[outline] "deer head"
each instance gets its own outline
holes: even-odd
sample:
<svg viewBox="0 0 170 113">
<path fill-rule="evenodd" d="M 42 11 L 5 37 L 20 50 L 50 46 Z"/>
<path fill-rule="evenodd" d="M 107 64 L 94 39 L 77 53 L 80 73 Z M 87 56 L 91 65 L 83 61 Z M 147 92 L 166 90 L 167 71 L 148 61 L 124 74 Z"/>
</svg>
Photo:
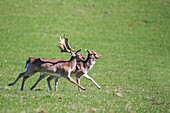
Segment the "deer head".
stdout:
<svg viewBox="0 0 170 113">
<path fill-rule="evenodd" d="M 98 59 L 102 58 L 102 55 L 101 55 L 96 52 L 92 50 L 87 50 L 88 54 L 92 56 L 96 59 Z"/>
</svg>

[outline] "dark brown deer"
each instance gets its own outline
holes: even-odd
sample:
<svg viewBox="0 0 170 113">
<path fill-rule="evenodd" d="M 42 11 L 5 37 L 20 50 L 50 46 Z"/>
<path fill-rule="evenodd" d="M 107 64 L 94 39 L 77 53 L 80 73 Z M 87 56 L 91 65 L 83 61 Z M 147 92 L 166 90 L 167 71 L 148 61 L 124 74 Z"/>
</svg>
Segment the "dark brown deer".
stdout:
<svg viewBox="0 0 170 113">
<path fill-rule="evenodd" d="M 71 53 L 71 57 L 70 60 L 66 61 L 67 60 L 61 60 L 61 59 L 58 61 L 57 62 L 53 59 L 34 58 L 30 57 L 31 58 L 28 58 L 26 65 L 26 71 L 22 73 L 20 73 L 16 79 L 11 83 L 10 82 L 9 86 L 15 85 L 18 80 L 23 77 L 21 88 L 21 90 L 23 90 L 25 81 L 31 76 L 38 72 L 51 75 L 51 76 L 56 77 L 56 78 L 61 77 L 65 78 L 72 83 L 78 86 L 80 89 L 85 90 L 85 88 L 84 88 L 75 82 L 70 76 L 70 73 L 71 75 L 72 71 L 75 71 L 78 60 L 79 61 L 83 60 L 83 59 L 80 54 L 79 51 L 81 51 L 81 49 L 77 51 L 74 51 L 69 45 L 68 40 L 67 38 L 61 39 L 61 37 L 60 36 L 60 41 L 59 46 L 61 50 L 61 52 L 66 52 Z"/>
</svg>

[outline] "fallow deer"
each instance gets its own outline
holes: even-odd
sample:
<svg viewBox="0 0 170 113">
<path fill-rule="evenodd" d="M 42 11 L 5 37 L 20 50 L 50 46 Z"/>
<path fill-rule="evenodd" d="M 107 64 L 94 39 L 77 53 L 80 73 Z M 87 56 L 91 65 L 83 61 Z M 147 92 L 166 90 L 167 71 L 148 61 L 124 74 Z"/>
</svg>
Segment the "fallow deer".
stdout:
<svg viewBox="0 0 170 113">
<path fill-rule="evenodd" d="M 77 84 L 81 85 L 80 84 L 80 77 L 82 76 L 93 82 L 97 87 L 98 88 L 100 89 L 100 86 L 87 74 L 92 67 L 94 66 L 95 62 L 96 59 L 100 59 L 101 57 L 101 55 L 96 52 L 91 50 L 87 50 L 88 54 L 88 55 L 87 59 L 83 61 L 79 61 L 76 66 L 76 70 L 72 71 L 73 72 L 71 73 L 76 75 L 76 78 Z M 55 83 L 57 89 L 58 85 L 57 87 L 58 83 L 58 78 L 56 78 L 53 76 L 49 76 L 47 79 L 48 87 L 51 91 L 51 87 L 50 82 L 54 77 L 55 79 Z M 47 76 L 49 75 L 47 74 L 42 74 L 36 82 L 31 88 L 32 91 L 40 81 Z M 79 91 L 82 91 L 80 90 L 82 89 L 78 88 Z"/>
<path fill-rule="evenodd" d="M 34 58 L 30 57 L 27 61 L 26 67 L 26 71 L 22 73 L 20 73 L 16 79 L 11 83 L 7 86 L 10 86 L 15 85 L 18 80 L 23 77 L 21 88 L 21 90 L 23 90 L 25 81 L 31 76 L 36 73 L 38 72 L 51 75 L 52 76 L 57 77 L 55 78 L 61 77 L 65 78 L 72 83 L 78 86 L 80 89 L 85 90 L 85 88 L 84 88 L 78 84 L 72 79 L 70 75 L 72 71 L 74 71 L 76 69 L 77 61 L 78 61 L 82 60 L 81 56 L 79 52 L 81 49 L 75 52 L 70 46 L 67 38 L 61 39 L 61 37 L 60 36 L 60 41 L 59 46 L 61 50 L 61 52 L 66 52 L 71 53 L 71 57 L 70 60 L 66 61 L 59 61 L 55 62 L 54 60 L 48 59 L 38 58 Z"/>
</svg>

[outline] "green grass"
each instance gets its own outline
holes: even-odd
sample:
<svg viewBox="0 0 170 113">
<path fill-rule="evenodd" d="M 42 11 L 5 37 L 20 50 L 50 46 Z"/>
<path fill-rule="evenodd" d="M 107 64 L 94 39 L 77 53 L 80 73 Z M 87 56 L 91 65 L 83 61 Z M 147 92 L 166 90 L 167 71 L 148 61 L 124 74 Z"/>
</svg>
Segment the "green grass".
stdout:
<svg viewBox="0 0 170 113">
<path fill-rule="evenodd" d="M 78 112 L 95 112 L 99 113 L 103 112 L 110 113 L 120 112 L 147 113 L 166 113 L 170 112 L 170 39 L 170 0 L 144 0 L 140 1 L 134 0 L 88 0 L 72 1 L 66 0 L 62 1 L 44 0 L 24 0 L 20 1 L 14 0 L 1 0 L 0 3 L 0 85 L 0 113 L 47 112 L 69 112 L 73 113 Z M 39 76 L 39 73 L 30 78 L 26 81 L 24 91 L 20 91 L 21 79 L 17 84 L 12 87 L 6 86 L 17 77 L 19 73 L 24 71 L 25 61 L 30 56 L 48 58 L 64 58 L 69 59 L 70 54 L 61 54 L 59 50 L 56 46 L 60 34 L 66 34 L 69 38 L 71 45 L 76 47 L 76 50 L 80 48 L 94 50 L 103 55 L 102 59 L 98 60 L 94 67 L 88 74 L 93 77 L 95 81 L 101 85 L 100 91 L 89 81 L 83 78 L 81 79 L 81 83 L 87 90 L 84 92 L 79 93 L 76 87 L 64 79 L 59 79 L 59 97 L 57 97 L 55 91 L 48 91 L 46 80 L 42 80 L 37 87 L 38 91 L 31 91 L 30 88 Z M 87 55 L 86 51 L 82 51 L 83 54 Z M 55 85 L 52 82 L 53 90 Z"/>
</svg>

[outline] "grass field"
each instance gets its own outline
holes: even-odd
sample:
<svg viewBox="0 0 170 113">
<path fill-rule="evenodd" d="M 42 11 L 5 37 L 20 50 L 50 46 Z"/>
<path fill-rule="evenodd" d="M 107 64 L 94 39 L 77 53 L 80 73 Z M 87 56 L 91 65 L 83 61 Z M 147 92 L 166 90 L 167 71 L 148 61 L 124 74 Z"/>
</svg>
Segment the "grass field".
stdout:
<svg viewBox="0 0 170 113">
<path fill-rule="evenodd" d="M 97 112 L 98 113 L 120 113 L 124 112 L 139 113 L 170 113 L 170 1 L 168 0 L 109 0 L 81 0 L 77 1 L 65 0 L 24 0 L 20 1 L 16 0 L 1 0 L 0 3 L 0 113 L 22 113 L 45 112 L 52 113 L 56 112 L 83 113 Z M 20 79 L 17 84 L 12 87 L 6 86 L 17 77 L 19 73 L 24 71 L 25 62 L 29 56 L 48 58 L 70 58 L 70 54 L 61 54 L 56 45 L 60 34 L 65 34 L 69 37 L 70 43 L 73 47 L 94 50 L 103 55 L 103 59 L 99 59 L 89 74 L 101 86 L 100 90 L 96 88 L 94 84 L 84 78 L 81 79 L 81 83 L 87 90 L 80 93 L 77 91 L 77 87 L 70 83 L 65 79 L 59 79 L 59 97 L 57 97 L 55 91 L 49 91 L 45 79 L 41 81 L 36 88 L 40 90 L 30 91 L 31 87 L 39 76 L 39 73 L 30 78 L 26 81 L 24 91 L 20 91 L 21 81 Z M 83 55 L 87 55 L 86 51 L 82 51 Z M 52 83 L 53 89 L 55 84 Z"/>
</svg>

